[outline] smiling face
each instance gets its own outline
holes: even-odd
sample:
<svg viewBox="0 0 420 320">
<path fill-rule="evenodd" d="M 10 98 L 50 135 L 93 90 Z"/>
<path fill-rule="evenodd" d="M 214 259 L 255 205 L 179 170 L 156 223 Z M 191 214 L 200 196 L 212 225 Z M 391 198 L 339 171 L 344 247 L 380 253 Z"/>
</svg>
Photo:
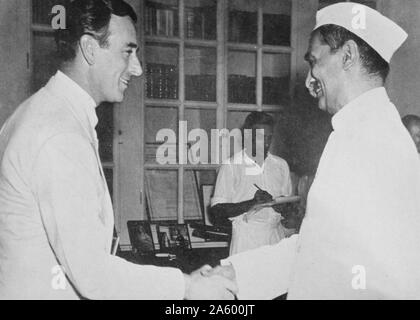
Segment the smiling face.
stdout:
<svg viewBox="0 0 420 320">
<path fill-rule="evenodd" d="M 141 76 L 143 71 L 137 56 L 138 44 L 137 46 L 136 31 L 133 22 L 128 16 L 120 17 L 112 14 L 109 26 L 109 31 L 110 35 L 108 39 L 109 45 L 98 49 L 95 56 L 95 62 L 92 66 L 91 83 L 93 83 L 95 99 L 100 102 L 122 102 L 124 97 L 125 90 L 126 90 L 132 77 Z"/>
<path fill-rule="evenodd" d="M 308 51 L 305 56 L 305 60 L 309 63 L 310 67 L 306 81 L 306 86 L 313 97 L 318 99 L 319 108 L 332 114 L 335 114 L 340 109 L 339 100 L 342 70 L 342 62 L 340 52 L 332 52 L 330 47 L 328 45 L 321 42 L 319 34 L 315 33 L 311 39 Z"/>
</svg>

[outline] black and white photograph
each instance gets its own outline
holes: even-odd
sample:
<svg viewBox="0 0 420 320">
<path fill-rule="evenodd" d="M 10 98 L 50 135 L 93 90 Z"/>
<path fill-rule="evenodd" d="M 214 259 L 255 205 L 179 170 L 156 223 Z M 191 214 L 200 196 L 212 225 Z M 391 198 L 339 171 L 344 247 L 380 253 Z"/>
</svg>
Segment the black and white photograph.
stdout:
<svg viewBox="0 0 420 320">
<path fill-rule="evenodd" d="M 170 251 L 175 252 L 181 250 L 186 250 L 191 249 L 191 241 L 188 228 L 188 225 L 182 224 L 158 224 L 158 232 L 160 241 L 159 242 L 161 252 Z"/>
<path fill-rule="evenodd" d="M 260 311 L 257 301 L 267 301 L 280 308 L 290 300 L 420 300 L 420 1 L 397 0 L 0 0 L 0 300 L 155 300 L 164 306 L 165 301 L 229 300 L 232 307 L 247 301 L 256 301 L 255 310 L 236 307 L 236 314 L 252 316 Z M 157 317 L 184 314 L 173 305 L 166 312 L 155 310 Z"/>
<path fill-rule="evenodd" d="M 128 228 L 130 239 L 130 243 L 131 241 L 133 249 L 136 253 L 143 254 L 153 254 L 155 251 L 155 246 L 153 238 L 151 225 L 147 222 L 141 221 L 128 221 Z"/>
</svg>

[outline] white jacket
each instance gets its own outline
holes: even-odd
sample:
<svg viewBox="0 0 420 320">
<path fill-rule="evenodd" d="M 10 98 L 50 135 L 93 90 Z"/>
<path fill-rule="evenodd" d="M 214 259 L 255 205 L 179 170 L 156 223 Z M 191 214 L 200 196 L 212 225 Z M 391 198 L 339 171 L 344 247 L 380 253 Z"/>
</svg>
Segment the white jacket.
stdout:
<svg viewBox="0 0 420 320">
<path fill-rule="evenodd" d="M 308 196 L 307 211 L 299 236 L 284 240 L 277 245 L 256 250 L 229 258 L 236 270 L 241 299 L 270 299 L 288 292 L 288 299 L 420 299 L 420 165 L 415 147 L 407 131 L 403 126 L 396 108 L 389 100 L 384 88 L 376 88 L 353 100 L 335 115 L 332 121 L 334 129 L 324 150 L 315 179 Z"/>
<path fill-rule="evenodd" d="M 182 299 L 184 295 L 184 277 L 178 269 L 134 265 L 110 254 L 114 223 L 113 209 L 98 153 L 95 127 L 97 123 L 94 100 L 73 81 L 59 71 L 45 87 L 21 105 L 3 127 L 0 136 L 0 299 L 76 299 L 81 297 L 91 299 Z M 68 280 L 64 285 L 57 266 L 61 266 Z"/>
</svg>

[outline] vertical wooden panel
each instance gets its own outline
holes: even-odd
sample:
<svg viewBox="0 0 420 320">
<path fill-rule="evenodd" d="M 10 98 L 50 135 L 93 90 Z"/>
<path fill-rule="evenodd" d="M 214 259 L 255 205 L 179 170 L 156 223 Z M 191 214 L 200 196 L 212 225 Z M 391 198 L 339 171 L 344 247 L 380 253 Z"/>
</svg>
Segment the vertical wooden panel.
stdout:
<svg viewBox="0 0 420 320">
<path fill-rule="evenodd" d="M 143 153 L 144 99 L 143 94 L 144 80 L 143 76 L 132 80 L 130 86 L 127 90 L 123 103 L 116 105 L 116 148 L 115 167 L 118 184 L 118 190 L 114 190 L 115 195 L 117 200 L 115 206 L 116 226 L 121 238 L 121 245 L 130 245 L 127 226 L 127 221 L 132 220 L 141 220 L 146 218 L 143 206 L 143 186 L 144 176 L 142 164 L 143 164 Z M 143 1 L 133 0 L 126 1 L 134 7 L 139 19 L 137 24 L 138 36 L 138 43 L 142 46 L 144 37 L 143 33 Z"/>
</svg>

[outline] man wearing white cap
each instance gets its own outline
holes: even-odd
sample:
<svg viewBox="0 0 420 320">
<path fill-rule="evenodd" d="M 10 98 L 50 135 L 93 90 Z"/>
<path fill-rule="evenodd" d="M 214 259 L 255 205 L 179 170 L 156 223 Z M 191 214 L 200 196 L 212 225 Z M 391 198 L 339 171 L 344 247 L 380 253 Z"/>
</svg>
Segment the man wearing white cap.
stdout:
<svg viewBox="0 0 420 320">
<path fill-rule="evenodd" d="M 332 122 L 334 129 L 324 150 L 314 182 L 308 196 L 307 212 L 299 235 L 282 241 L 278 244 L 239 254 L 221 262 L 225 266 L 213 271 L 236 277 L 240 299 L 271 299 L 288 292 L 288 299 L 365 299 L 420 298 L 420 185 L 420 166 L 415 148 L 400 120 L 397 110 L 390 101 L 384 87 L 391 57 L 407 38 L 407 34 L 396 24 L 373 9 L 355 3 L 340 3 L 325 8 L 317 13 L 317 23 L 311 36 L 309 49 L 305 59 L 311 64 L 306 84 L 311 94 L 318 99 L 320 108 L 334 115 Z"/>
</svg>

